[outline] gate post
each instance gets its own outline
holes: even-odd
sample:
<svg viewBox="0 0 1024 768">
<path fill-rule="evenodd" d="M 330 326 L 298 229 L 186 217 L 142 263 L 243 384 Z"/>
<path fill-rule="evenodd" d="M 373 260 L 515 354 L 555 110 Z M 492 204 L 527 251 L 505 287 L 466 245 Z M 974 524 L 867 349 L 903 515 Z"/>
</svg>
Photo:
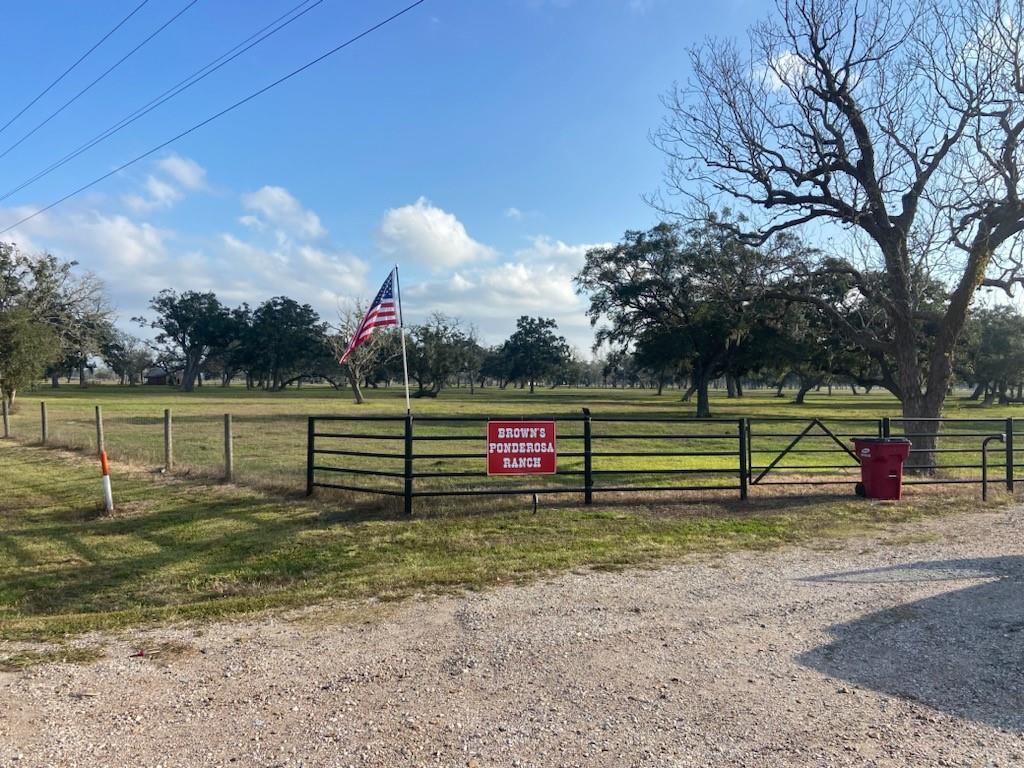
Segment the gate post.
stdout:
<svg viewBox="0 0 1024 768">
<path fill-rule="evenodd" d="M 411 516 L 413 512 L 413 420 L 411 413 L 407 413 L 405 420 L 404 445 L 404 511 L 407 516 Z"/>
<path fill-rule="evenodd" d="M 747 499 L 748 493 L 748 468 L 747 457 L 748 443 L 747 438 L 748 430 L 746 417 L 738 419 L 738 434 L 739 442 L 738 451 L 739 463 L 740 499 L 743 500 Z"/>
<path fill-rule="evenodd" d="M 315 417 L 309 416 L 307 423 L 307 446 L 306 489 L 306 496 L 312 496 L 314 489 L 314 447 L 315 425 Z"/>
<path fill-rule="evenodd" d="M 40 417 L 41 439 L 41 444 L 46 445 L 48 441 L 48 419 L 46 401 L 40 401 Z"/>
<path fill-rule="evenodd" d="M 589 413 L 585 413 L 583 425 L 584 431 L 584 499 L 585 504 L 589 505 L 593 503 L 593 482 L 592 459 L 592 428 L 591 417 Z"/>
<path fill-rule="evenodd" d="M 1013 417 L 1007 417 L 1005 425 L 1005 455 L 1006 489 L 1012 494 L 1014 490 L 1014 421 Z"/>
<path fill-rule="evenodd" d="M 882 433 L 881 437 L 886 438 L 891 437 L 891 424 L 890 417 L 883 417 L 882 422 Z"/>
</svg>

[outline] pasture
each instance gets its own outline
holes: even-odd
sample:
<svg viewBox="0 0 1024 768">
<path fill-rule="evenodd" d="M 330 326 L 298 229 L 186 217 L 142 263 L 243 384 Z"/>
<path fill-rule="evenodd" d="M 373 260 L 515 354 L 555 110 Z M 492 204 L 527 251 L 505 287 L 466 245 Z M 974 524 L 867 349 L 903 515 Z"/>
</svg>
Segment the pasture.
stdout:
<svg viewBox="0 0 1024 768">
<path fill-rule="evenodd" d="M 40 440 L 39 401 L 47 402 L 48 445 L 74 449 L 96 449 L 94 407 L 102 406 L 107 451 L 113 461 L 146 469 L 163 466 L 163 410 L 172 411 L 174 467 L 176 472 L 217 479 L 223 472 L 223 415 L 230 413 L 233 419 L 234 477 L 240 485 L 296 493 L 305 486 L 306 420 L 308 416 L 403 415 L 404 399 L 400 387 L 368 389 L 366 404 L 356 406 L 345 392 L 318 385 L 278 392 L 248 391 L 241 387 L 205 386 L 188 395 L 167 387 L 65 386 L 57 389 L 41 388 L 20 395 L 12 419 L 14 438 L 32 444 Z M 679 390 L 666 390 L 660 397 L 651 389 L 563 388 L 528 390 L 488 388 L 472 392 L 467 388 L 446 388 L 438 398 L 413 400 L 413 416 L 523 416 L 578 417 L 586 406 L 596 419 L 617 416 L 653 419 L 640 427 L 608 424 L 595 428 L 599 449 L 621 452 L 678 451 L 681 443 L 668 437 L 680 429 L 658 420 L 691 416 L 694 404 L 681 402 Z M 743 398 L 728 399 L 723 391 L 713 393 L 712 406 L 716 420 L 752 419 L 752 467 L 765 467 L 812 418 L 858 420 L 832 426 L 846 443 L 853 434 L 873 434 L 881 417 L 899 415 L 899 403 L 886 392 L 855 395 L 837 388 L 833 394 L 812 392 L 801 406 L 792 402 L 792 391 L 779 399 L 771 390 L 749 390 Z M 673 469 L 710 470 L 712 475 L 694 480 L 708 484 L 738 470 L 736 456 L 691 455 L 672 459 L 604 456 L 594 463 L 598 471 Z M 837 454 L 817 451 L 836 448 L 835 443 L 816 429 L 774 470 L 823 475 L 837 462 Z M 943 447 L 956 450 L 938 457 L 955 472 L 978 461 L 979 431 L 1003 431 L 1003 425 L 992 422 L 950 429 Z M 1024 413 L 1022 406 L 985 406 L 951 395 L 944 414 L 949 418 L 998 419 Z M 695 422 L 685 431 L 709 437 L 684 444 L 687 451 L 710 453 L 733 450 L 720 438 L 734 428 Z M 479 425 L 448 425 L 416 428 L 465 435 L 466 441 L 432 446 L 442 452 L 471 453 L 481 449 L 483 439 Z M 417 465 L 436 472 L 480 469 L 480 460 L 436 458 Z M 380 453 L 394 452 L 394 440 L 382 439 L 341 446 Z M 399 423 L 361 428 L 359 432 L 393 437 L 402 430 Z M 354 460 L 353 466 L 400 468 L 393 460 Z M 570 425 L 559 434 L 564 441 L 563 454 L 575 450 L 569 442 L 580 433 Z M 580 471 L 581 458 L 567 456 L 559 461 L 559 470 Z M 638 433 L 637 439 L 600 443 L 601 434 Z M 442 489 L 454 483 L 441 477 L 423 486 Z M 851 465 L 839 475 L 854 480 L 857 468 Z M 996 455 L 992 471 L 1001 472 L 1002 459 Z"/>
<path fill-rule="evenodd" d="M 306 415 L 358 412 L 343 394 L 318 387 L 273 394 L 207 387 L 189 396 L 161 388 L 92 387 L 37 391 L 20 396 L 13 423 L 17 441 L 0 441 L 3 526 L 0 539 L 0 639 L 52 640 L 95 630 L 177 619 L 201 618 L 315 603 L 331 598 L 395 598 L 415 593 L 473 588 L 581 567 L 613 568 L 704 552 L 854 535 L 921 516 L 981 507 L 976 486 L 913 490 L 902 505 L 870 504 L 852 496 L 850 485 L 815 489 L 759 489 L 746 504 L 729 494 L 600 496 L 592 507 L 582 506 L 577 493 L 546 498 L 538 515 L 519 497 L 479 504 L 424 504 L 410 520 L 397 507 L 370 499 L 322 494 L 309 501 L 290 491 L 303 486 Z M 432 414 L 573 415 L 585 404 L 595 413 L 664 416 L 686 413 L 678 394 L 627 390 L 477 391 L 455 389 L 414 405 L 415 412 Z M 884 396 L 812 395 L 803 407 L 757 392 L 731 402 L 720 396 L 713 403 L 720 416 L 830 416 L 838 412 L 857 418 L 873 418 L 895 411 L 895 402 Z M 49 404 L 51 444 L 89 448 L 93 439 L 92 408 L 102 404 L 114 467 L 115 515 L 102 516 L 96 463 L 90 451 L 72 452 L 32 445 L 40 397 Z M 220 454 L 221 413 L 234 414 L 239 483 L 227 484 L 212 481 Z M 173 408 L 178 471 L 169 477 L 152 470 L 160 464 L 162 409 Z M 375 391 L 358 413 L 395 415 L 404 409 L 400 391 Z M 1014 412 L 951 403 L 951 411 L 963 415 Z"/>
</svg>

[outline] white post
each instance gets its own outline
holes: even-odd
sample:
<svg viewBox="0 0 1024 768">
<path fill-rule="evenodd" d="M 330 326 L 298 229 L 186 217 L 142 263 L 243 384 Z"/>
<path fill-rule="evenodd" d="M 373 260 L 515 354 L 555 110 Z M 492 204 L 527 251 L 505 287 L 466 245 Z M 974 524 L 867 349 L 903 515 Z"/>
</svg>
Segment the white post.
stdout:
<svg viewBox="0 0 1024 768">
<path fill-rule="evenodd" d="M 401 340 L 405 393 L 405 397 L 407 409 L 407 414 L 411 413 L 408 369 L 406 347 L 400 288 L 398 269 L 397 263 L 394 268 L 395 280 L 395 286 L 398 302 L 398 306 L 399 324 Z"/>
<path fill-rule="evenodd" d="M 106 451 L 100 451 L 100 457 L 102 473 L 102 479 L 104 500 L 105 510 L 107 514 L 111 514 L 114 510 L 111 485 L 109 474 L 109 466 Z"/>
</svg>

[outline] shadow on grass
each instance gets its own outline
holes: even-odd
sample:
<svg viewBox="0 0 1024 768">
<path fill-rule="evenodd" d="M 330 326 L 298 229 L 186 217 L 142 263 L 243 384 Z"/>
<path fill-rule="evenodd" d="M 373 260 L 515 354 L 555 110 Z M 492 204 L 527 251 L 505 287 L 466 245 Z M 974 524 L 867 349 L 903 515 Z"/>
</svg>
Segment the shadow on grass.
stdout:
<svg viewBox="0 0 1024 768">
<path fill-rule="evenodd" d="M 903 566 L 822 575 L 808 580 L 834 589 L 846 584 L 877 584 L 940 583 L 946 590 L 937 595 L 879 611 L 830 628 L 834 641 L 798 656 L 798 662 L 826 674 L 866 688 L 918 702 L 953 715 L 1017 733 L 1024 732 L 1024 556 L 919 562 Z M 960 589 L 956 583 L 984 581 Z"/>
</svg>

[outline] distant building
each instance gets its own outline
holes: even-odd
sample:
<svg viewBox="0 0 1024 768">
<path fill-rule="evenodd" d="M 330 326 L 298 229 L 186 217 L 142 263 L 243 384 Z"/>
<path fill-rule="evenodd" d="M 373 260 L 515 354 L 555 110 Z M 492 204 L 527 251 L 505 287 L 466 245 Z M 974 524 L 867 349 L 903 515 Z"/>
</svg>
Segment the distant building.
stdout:
<svg viewBox="0 0 1024 768">
<path fill-rule="evenodd" d="M 180 384 L 180 374 L 176 373 L 170 373 L 164 368 L 157 367 L 149 369 L 144 378 L 145 385 L 164 386 L 171 384 L 176 385 Z"/>
</svg>

